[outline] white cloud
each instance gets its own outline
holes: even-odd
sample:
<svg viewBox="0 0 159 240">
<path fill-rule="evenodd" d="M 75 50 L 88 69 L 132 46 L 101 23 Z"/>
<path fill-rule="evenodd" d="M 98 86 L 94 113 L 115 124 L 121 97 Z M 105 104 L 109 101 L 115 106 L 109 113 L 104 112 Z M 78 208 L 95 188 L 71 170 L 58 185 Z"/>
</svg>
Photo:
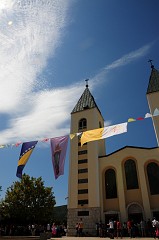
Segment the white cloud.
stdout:
<svg viewBox="0 0 159 240">
<path fill-rule="evenodd" d="M 0 82 L 0 112 L 16 111 L 21 100 L 34 89 L 35 85 L 37 84 L 36 79 L 38 75 L 46 65 L 47 60 L 50 55 L 53 55 L 60 42 L 61 36 L 63 29 L 66 24 L 67 9 L 68 9 L 70 1 L 56 0 L 28 0 L 24 1 L 10 0 L 4 0 L 0 5 Z"/>
<path fill-rule="evenodd" d="M 7 9 L 7 10 L 11 9 L 13 5 L 13 1 L 11 0 L 4 0 L 0 2 L 0 12 Z"/>
<path fill-rule="evenodd" d="M 119 59 L 115 60 L 114 62 L 110 64 L 105 67 L 105 70 L 112 70 L 112 69 L 120 67 L 126 65 L 135 60 L 137 60 L 137 59 L 142 57 L 147 54 L 150 49 L 152 45 L 152 43 L 150 44 L 148 44 L 138 49 L 127 54 L 123 56 Z"/>
<path fill-rule="evenodd" d="M 69 86 L 70 87 L 53 90 L 42 91 L 35 93 L 29 93 L 28 97 L 25 97 L 25 101 L 26 103 L 22 111 L 15 116 L 15 115 L 10 119 L 9 128 L 5 130 L 0 132 L 0 141 L 2 144 L 10 142 L 10 143 L 14 143 L 17 141 L 27 141 L 41 139 L 47 137 L 49 138 L 52 137 L 64 135 L 69 133 L 69 127 L 70 113 L 81 95 L 83 91 L 83 85 L 79 82 L 78 84 Z M 106 72 L 129 63 L 133 60 L 137 59 L 142 56 L 147 52 L 151 45 L 148 45 L 135 51 L 125 55 L 111 64 L 106 66 L 102 71 L 91 79 L 91 91 L 98 83 L 94 79 L 99 79 L 99 75 L 104 79 Z M 105 126 L 111 125 L 111 120 L 105 122 L 104 125 Z M 22 100 L 22 106 L 24 103 Z"/>
<path fill-rule="evenodd" d="M 56 0 L 29 0 L 27 1 L 7 0 L 0 4 L 0 90 L 0 112 L 8 114 L 11 117 L 8 121 L 8 127 L 4 130 L 0 132 L 0 144 L 11 143 L 22 141 L 28 141 L 35 140 L 47 137 L 52 137 L 64 135 L 69 133 L 69 127 L 70 113 L 81 95 L 83 91 L 83 82 L 63 88 L 39 91 L 33 92 L 37 86 L 38 74 L 42 72 L 47 63 L 49 56 L 54 56 L 55 50 L 59 46 L 64 28 L 67 23 L 66 18 L 70 1 Z M 103 68 L 98 74 L 91 79 L 92 90 L 99 79 L 104 79 L 105 74 L 112 69 L 125 65 L 147 53 L 151 44 L 139 49 L 124 56 Z M 107 121 L 106 126 L 112 123 Z M 7 23 L 12 22 L 12 24 Z"/>
<path fill-rule="evenodd" d="M 105 80 L 106 74 L 110 71 L 117 68 L 127 65 L 134 61 L 135 61 L 144 56 L 148 53 L 154 42 L 153 42 L 143 46 L 142 47 L 127 54 L 126 54 L 120 58 L 107 65 L 103 68 L 102 68 L 97 75 L 92 78 L 94 84 L 97 84 L 97 82 Z"/>
<path fill-rule="evenodd" d="M 82 93 L 83 89 L 83 85 L 77 84 L 79 85 L 71 86 L 65 89 L 59 89 L 47 91 L 42 91 L 35 94 L 29 95 L 29 98 L 27 102 L 28 106 L 28 110 L 25 111 L 23 115 L 24 116 L 20 115 L 10 120 L 10 128 L 0 132 L 0 139 L 1 145 L 8 142 L 13 143 L 21 141 L 25 141 L 41 139 L 41 140 L 46 137 L 54 137 L 69 134 L 69 128 L 65 127 L 68 123 L 70 119 L 70 112 L 72 111 L 75 104 L 78 101 L 79 97 Z"/>
</svg>

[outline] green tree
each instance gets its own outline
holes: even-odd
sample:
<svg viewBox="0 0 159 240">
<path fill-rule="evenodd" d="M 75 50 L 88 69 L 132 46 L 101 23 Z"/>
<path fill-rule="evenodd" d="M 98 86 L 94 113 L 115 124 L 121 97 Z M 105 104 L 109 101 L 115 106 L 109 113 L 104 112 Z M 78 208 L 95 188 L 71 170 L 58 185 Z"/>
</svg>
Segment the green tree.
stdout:
<svg viewBox="0 0 159 240">
<path fill-rule="evenodd" d="M 15 182 L 7 189 L 5 198 L 1 203 L 0 209 L 2 213 L 3 219 L 4 219 L 9 222 L 16 223 L 26 224 L 29 223 L 44 223 L 48 222 L 52 218 L 53 210 L 55 203 L 55 197 L 53 196 L 52 187 L 45 187 L 41 177 L 37 178 L 31 177 L 25 174 L 24 174 L 20 182 L 18 181 Z"/>
</svg>

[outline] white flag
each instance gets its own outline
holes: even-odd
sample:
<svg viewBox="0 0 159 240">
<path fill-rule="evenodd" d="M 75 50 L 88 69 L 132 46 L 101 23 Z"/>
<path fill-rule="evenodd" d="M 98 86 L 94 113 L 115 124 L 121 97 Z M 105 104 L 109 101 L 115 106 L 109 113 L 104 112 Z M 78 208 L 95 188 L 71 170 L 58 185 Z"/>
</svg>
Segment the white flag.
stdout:
<svg viewBox="0 0 159 240">
<path fill-rule="evenodd" d="M 127 125 L 128 123 L 126 122 L 124 123 L 119 124 L 106 127 L 104 129 L 102 136 L 102 138 L 105 138 L 120 134 L 127 132 Z"/>
</svg>

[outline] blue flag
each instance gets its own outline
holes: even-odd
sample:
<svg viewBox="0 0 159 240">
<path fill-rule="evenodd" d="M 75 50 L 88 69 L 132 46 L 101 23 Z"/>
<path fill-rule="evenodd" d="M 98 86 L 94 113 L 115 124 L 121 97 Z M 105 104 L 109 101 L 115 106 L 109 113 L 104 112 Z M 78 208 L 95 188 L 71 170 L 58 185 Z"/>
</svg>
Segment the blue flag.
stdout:
<svg viewBox="0 0 159 240">
<path fill-rule="evenodd" d="M 21 152 L 20 155 L 18 163 L 17 171 L 16 176 L 20 178 L 22 178 L 22 172 L 30 156 L 38 141 L 33 141 L 31 142 L 26 142 L 22 144 Z"/>
</svg>

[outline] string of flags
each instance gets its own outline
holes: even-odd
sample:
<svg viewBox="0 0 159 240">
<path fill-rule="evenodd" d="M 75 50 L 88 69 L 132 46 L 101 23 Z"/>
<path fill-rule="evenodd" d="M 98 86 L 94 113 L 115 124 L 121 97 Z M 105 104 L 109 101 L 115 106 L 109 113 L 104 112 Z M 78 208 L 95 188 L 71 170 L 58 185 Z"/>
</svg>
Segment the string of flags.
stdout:
<svg viewBox="0 0 159 240">
<path fill-rule="evenodd" d="M 102 128 L 86 131 L 82 133 L 78 133 L 70 134 L 70 139 L 72 139 L 76 136 L 82 135 L 81 136 L 81 146 L 85 143 L 90 141 L 99 140 L 105 138 L 106 138 L 119 134 L 126 132 L 127 132 L 127 125 L 128 123 L 140 120 L 145 120 L 143 119 L 155 117 L 159 115 L 159 109 L 157 108 L 156 107 L 153 114 L 147 113 L 146 112 L 145 117 L 138 117 L 137 119 L 133 118 L 129 118 L 127 121 L 127 122 L 114 125 Z"/>
<path fill-rule="evenodd" d="M 127 132 L 127 125 L 128 123 L 126 122 L 124 123 L 123 123 L 102 128 L 97 129 L 93 130 L 86 131 L 82 133 L 81 138 L 81 146 L 86 143 L 92 141 L 98 140 L 110 137 L 116 135 L 121 134 Z"/>
<path fill-rule="evenodd" d="M 55 179 L 57 179 L 59 176 L 64 174 L 64 167 L 67 148 L 68 140 L 70 136 L 71 141 L 75 136 L 80 136 L 80 138 L 81 146 L 86 143 L 88 142 L 102 139 L 127 132 L 127 126 L 129 122 L 133 122 L 137 120 L 144 120 L 145 118 L 156 117 L 154 116 L 159 116 L 159 109 L 156 108 L 153 114 L 147 113 L 146 113 L 144 118 L 140 117 L 136 119 L 132 118 L 129 118 L 127 122 L 122 123 L 106 127 L 91 130 L 79 133 L 71 134 L 64 136 L 52 138 L 46 138 L 41 141 L 42 142 L 47 142 L 50 140 L 52 158 L 52 162 Z M 18 162 L 16 177 L 22 178 L 22 173 L 25 166 L 35 147 L 38 142 L 39 141 L 32 141 L 30 142 L 19 142 L 15 144 L 0 145 L 0 148 L 9 147 L 9 146 L 13 146 L 17 147 L 22 144 L 21 150 Z"/>
<path fill-rule="evenodd" d="M 155 109 L 153 114 L 147 113 L 146 112 L 145 117 L 138 117 L 137 119 L 133 118 L 129 118 L 127 122 L 129 122 L 127 123 L 136 121 L 140 120 L 143 120 L 147 118 L 154 117 L 159 115 L 159 109 L 157 108 Z M 18 142 L 14 144 L 0 144 L 0 148 L 16 147 L 18 147 L 24 143 L 22 142 Z M 78 136 L 82 134 L 80 133 L 74 133 L 73 134 L 69 134 L 70 136 L 71 141 L 75 136 Z M 39 141 L 40 142 L 44 142 L 42 143 L 47 142 L 51 139 L 49 138 L 45 138 Z"/>
</svg>

